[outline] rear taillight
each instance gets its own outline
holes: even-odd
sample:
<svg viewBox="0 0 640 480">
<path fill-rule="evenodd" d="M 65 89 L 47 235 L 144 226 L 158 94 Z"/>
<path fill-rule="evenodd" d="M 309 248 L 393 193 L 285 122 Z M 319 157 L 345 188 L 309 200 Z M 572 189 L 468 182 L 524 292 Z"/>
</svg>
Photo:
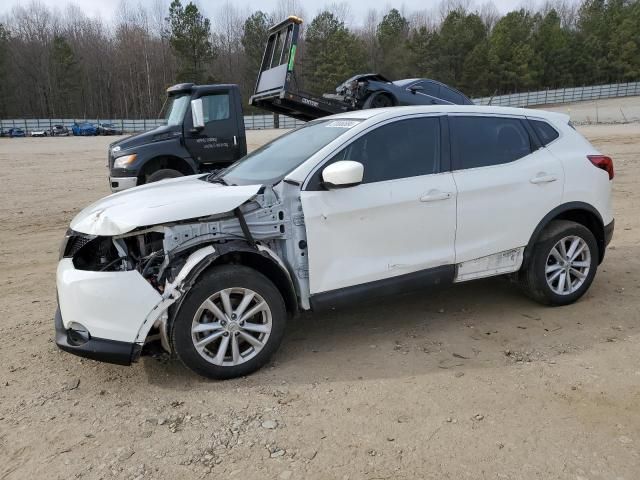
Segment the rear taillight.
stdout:
<svg viewBox="0 0 640 480">
<path fill-rule="evenodd" d="M 607 172 L 610 180 L 614 178 L 614 170 L 613 161 L 610 157 L 602 155 L 588 155 L 587 157 L 591 162 L 595 166 Z"/>
</svg>

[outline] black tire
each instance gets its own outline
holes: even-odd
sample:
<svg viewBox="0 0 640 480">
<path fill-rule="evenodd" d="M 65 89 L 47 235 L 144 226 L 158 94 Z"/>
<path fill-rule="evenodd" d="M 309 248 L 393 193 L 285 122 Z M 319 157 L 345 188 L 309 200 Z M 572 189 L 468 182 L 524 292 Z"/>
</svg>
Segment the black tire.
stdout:
<svg viewBox="0 0 640 480">
<path fill-rule="evenodd" d="M 364 103 L 363 109 L 378 108 L 383 108 L 390 107 L 394 105 L 394 101 L 388 94 L 384 93 L 375 93 L 368 96 Z"/>
<path fill-rule="evenodd" d="M 176 178 L 184 176 L 181 172 L 171 169 L 162 169 L 153 173 L 146 178 L 146 183 L 151 183 L 167 179 Z"/>
<path fill-rule="evenodd" d="M 573 303 L 585 294 L 593 281 L 598 267 L 599 251 L 596 240 L 592 232 L 584 226 L 573 221 L 561 220 L 554 220 L 544 229 L 534 248 L 528 263 L 520 273 L 520 283 L 525 293 L 531 298 L 540 303 L 551 306 L 561 306 Z M 547 280 L 546 271 L 548 266 L 554 267 L 557 262 L 555 258 L 550 257 L 553 248 L 563 239 L 570 236 L 582 239 L 588 247 L 589 259 L 581 263 L 589 263 L 588 271 L 581 285 L 574 291 L 562 294 L 557 293 L 552 289 Z M 557 270 L 564 270 L 558 264 Z"/>
<path fill-rule="evenodd" d="M 171 339 L 174 351 L 185 366 L 198 374 L 213 379 L 227 379 L 248 375 L 267 363 L 282 341 L 287 319 L 287 314 L 283 298 L 276 286 L 266 277 L 254 269 L 241 265 L 223 265 L 213 268 L 205 274 L 188 293 L 179 310 L 171 327 Z M 271 330 L 262 348 L 252 357 L 236 365 L 217 365 L 205 359 L 195 347 L 191 331 L 194 318 L 203 302 L 222 290 L 234 287 L 248 289 L 258 294 L 268 305 L 271 315 Z"/>
</svg>

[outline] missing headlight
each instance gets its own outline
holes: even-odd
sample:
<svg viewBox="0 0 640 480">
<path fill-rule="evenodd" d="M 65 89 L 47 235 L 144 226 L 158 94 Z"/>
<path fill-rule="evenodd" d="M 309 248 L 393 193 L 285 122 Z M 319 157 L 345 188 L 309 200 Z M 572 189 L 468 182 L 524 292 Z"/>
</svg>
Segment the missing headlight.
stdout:
<svg viewBox="0 0 640 480">
<path fill-rule="evenodd" d="M 101 271 L 120 271 L 129 269 L 128 255 L 123 256 L 117 249 L 112 237 L 96 237 L 87 241 L 77 242 L 80 244 L 79 248 L 73 249 L 68 248 L 70 254 L 73 258 L 73 262 L 75 267 L 80 270 Z"/>
</svg>

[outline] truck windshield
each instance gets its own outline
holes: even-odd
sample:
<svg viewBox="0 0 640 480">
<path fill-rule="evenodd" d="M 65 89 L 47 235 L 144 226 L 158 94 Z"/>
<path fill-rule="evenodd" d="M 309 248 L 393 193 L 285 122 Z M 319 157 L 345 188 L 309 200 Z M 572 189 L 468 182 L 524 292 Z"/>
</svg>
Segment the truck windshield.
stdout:
<svg viewBox="0 0 640 480">
<path fill-rule="evenodd" d="M 184 115 L 188 106 L 190 99 L 190 94 L 185 94 L 183 95 L 178 95 L 169 97 L 169 102 L 165 118 L 168 126 L 172 126 L 181 125 L 183 121 Z"/>
<path fill-rule="evenodd" d="M 346 120 L 336 119 L 332 120 L 323 120 L 310 122 L 272 141 L 244 157 L 227 169 L 222 177 L 225 183 L 238 185 L 257 184 L 273 185 L 280 181 L 289 173 L 326 145 L 345 133 L 351 128 L 357 125 L 361 120 L 350 119 Z"/>
</svg>

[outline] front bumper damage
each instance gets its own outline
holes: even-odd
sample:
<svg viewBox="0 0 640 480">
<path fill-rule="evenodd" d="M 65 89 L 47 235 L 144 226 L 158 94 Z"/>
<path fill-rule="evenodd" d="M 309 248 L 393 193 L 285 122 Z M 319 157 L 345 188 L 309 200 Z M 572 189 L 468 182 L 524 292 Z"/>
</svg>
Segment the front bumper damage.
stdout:
<svg viewBox="0 0 640 480">
<path fill-rule="evenodd" d="M 70 258 L 64 258 L 59 262 L 57 273 L 58 308 L 55 317 L 56 343 L 62 350 L 84 357 L 116 364 L 129 365 L 139 357 L 144 340 L 140 341 L 139 337 L 141 329 L 150 318 L 154 316 L 158 305 L 162 304 L 163 297 L 136 271 L 101 272 L 76 269 Z"/>
</svg>

